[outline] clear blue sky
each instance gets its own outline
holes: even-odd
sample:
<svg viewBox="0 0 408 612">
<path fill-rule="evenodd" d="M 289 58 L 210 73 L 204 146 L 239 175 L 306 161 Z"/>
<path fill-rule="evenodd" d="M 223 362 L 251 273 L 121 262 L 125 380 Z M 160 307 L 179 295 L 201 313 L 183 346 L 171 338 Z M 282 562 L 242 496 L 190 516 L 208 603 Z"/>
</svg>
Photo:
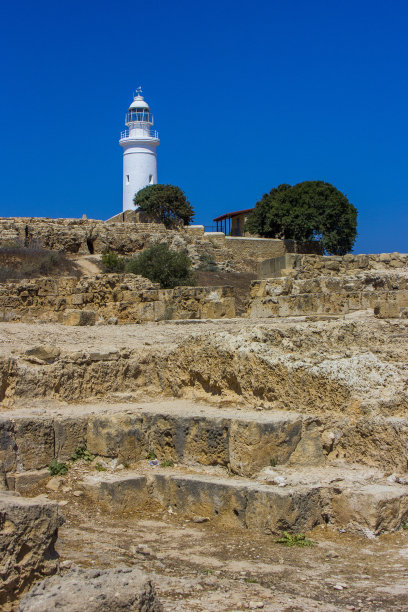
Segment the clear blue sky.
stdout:
<svg viewBox="0 0 408 612">
<path fill-rule="evenodd" d="M 0 216 L 77 216 L 107 218 L 122 209 L 122 150 L 117 143 L 133 90 L 140 84 L 153 111 L 161 140 L 158 155 L 159 182 L 181 186 L 196 210 L 196 223 L 210 224 L 213 217 L 228 211 L 251 207 L 263 194 L 279 184 L 319 179 L 335 184 L 359 210 L 359 235 L 354 252 L 408 251 L 408 79 L 408 0 L 278 0 L 245 2 L 222 0 L 201 2 L 186 0 L 139 2 L 76 0 L 64 3 L 45 0 L 0 3 L 1 92 Z"/>
</svg>

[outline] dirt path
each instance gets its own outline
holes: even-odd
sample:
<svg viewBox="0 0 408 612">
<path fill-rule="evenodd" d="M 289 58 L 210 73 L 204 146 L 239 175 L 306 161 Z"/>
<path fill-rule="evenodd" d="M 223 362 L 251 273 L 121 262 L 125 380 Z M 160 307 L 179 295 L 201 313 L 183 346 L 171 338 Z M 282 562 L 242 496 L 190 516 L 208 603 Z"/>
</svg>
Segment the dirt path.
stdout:
<svg viewBox="0 0 408 612">
<path fill-rule="evenodd" d="M 86 256 L 80 256 L 72 257 L 72 259 L 79 268 L 82 275 L 87 276 L 93 276 L 97 274 L 101 273 L 101 265 L 100 267 L 101 255 L 88 255 Z"/>
</svg>

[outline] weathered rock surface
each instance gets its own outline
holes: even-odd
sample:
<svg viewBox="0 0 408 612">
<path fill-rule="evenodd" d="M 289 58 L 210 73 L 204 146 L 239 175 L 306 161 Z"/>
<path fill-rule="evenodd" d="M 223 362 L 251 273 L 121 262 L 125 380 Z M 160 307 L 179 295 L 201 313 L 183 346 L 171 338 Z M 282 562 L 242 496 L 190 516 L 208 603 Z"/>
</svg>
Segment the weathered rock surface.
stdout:
<svg viewBox="0 0 408 612">
<path fill-rule="evenodd" d="M 128 612 L 162 612 L 163 608 L 159 601 L 152 583 L 140 570 L 130 568 L 102 570 L 84 570 L 79 568 L 71 570 L 63 575 L 49 578 L 37 584 L 20 602 L 17 612 L 53 612 L 57 610 L 64 612 L 118 612 L 122 610 Z"/>
<path fill-rule="evenodd" d="M 318 525 L 326 525 L 369 536 L 399 529 L 408 511 L 408 486 L 395 483 L 388 483 L 381 473 L 357 468 L 328 466 L 325 470 L 316 468 L 292 469 L 281 466 L 275 469 L 275 474 L 268 474 L 267 470 L 256 480 L 217 474 L 208 469 L 205 475 L 201 469 L 192 467 L 155 468 L 153 472 L 147 465 L 138 464 L 138 472 L 126 471 L 86 475 L 79 485 L 87 498 L 107 512 L 131 514 L 137 512 L 150 500 L 176 515 L 190 519 L 198 516 L 205 517 L 214 524 L 247 529 L 252 532 L 274 533 L 278 534 L 284 530 L 296 532 L 309 531 Z"/>
<path fill-rule="evenodd" d="M 173 289 L 160 289 L 159 285 L 139 276 L 131 274 L 98 274 L 91 277 L 86 276 L 79 279 L 72 277 L 51 278 L 47 277 L 20 281 L 11 281 L 0 285 L 0 307 L 5 321 L 58 321 L 66 325 L 78 326 L 93 325 L 97 322 L 106 324 L 149 321 L 164 319 L 183 319 L 230 318 L 235 316 L 235 302 L 233 287 L 177 287 Z"/>
<path fill-rule="evenodd" d="M 63 522 L 57 504 L 40 497 L 29 499 L 0 492 L 0 606 L 1 610 L 7 610 L 15 599 L 29 588 L 34 581 L 57 572 L 59 567 L 59 559 L 54 547 L 57 538 L 58 528 Z"/>
<path fill-rule="evenodd" d="M 97 337 L 85 326 L 79 334 L 65 332 L 65 341 L 58 326 L 43 326 L 35 335 L 24 337 L 25 326 L 0 324 L 0 347 L 4 347 L 0 367 L 0 398 L 6 407 L 15 401 L 42 398 L 75 401 L 121 393 L 194 397 L 220 403 L 230 402 L 255 406 L 261 403 L 266 407 L 312 414 L 339 413 L 352 415 L 356 419 L 369 415 L 404 416 L 408 406 L 407 375 L 405 364 L 408 331 L 406 319 L 393 325 L 374 319 L 370 321 L 340 321 L 311 323 L 276 320 L 276 324 L 254 326 L 251 321 L 232 323 L 229 331 L 216 331 L 216 325 L 209 334 L 199 327 L 157 326 L 127 327 L 125 336 L 122 326 L 99 327 Z M 22 351 L 26 351 L 31 337 L 37 346 L 39 337 L 47 338 L 51 335 L 58 339 L 61 355 L 51 364 L 28 363 L 25 356 L 10 352 L 9 338 L 18 338 Z M 190 333 L 189 329 L 203 332 L 199 335 Z"/>
<path fill-rule="evenodd" d="M 96 456 L 115 459 L 120 463 L 131 463 L 144 459 L 150 451 L 154 451 L 159 460 L 227 467 L 232 473 L 252 477 L 272 461 L 280 465 L 307 466 L 323 466 L 329 462 L 359 463 L 389 471 L 405 472 L 408 458 L 408 419 L 400 417 L 369 416 L 351 419 L 340 414 L 313 415 L 274 410 L 240 412 L 185 400 L 145 404 L 77 405 L 48 407 L 47 415 L 25 416 L 26 410 L 12 410 L 0 416 L 1 456 L 9 488 L 23 493 L 48 477 L 47 466 L 54 460 L 69 461 L 76 447 L 84 445 Z"/>
<path fill-rule="evenodd" d="M 261 261 L 269 257 L 277 257 L 287 252 L 316 252 L 316 245 L 297 245 L 294 241 L 288 240 L 227 237 L 221 232 L 205 234 L 203 226 L 187 226 L 178 230 L 166 229 L 163 225 L 155 223 L 106 223 L 99 220 L 32 218 L 0 218 L 0 244 L 39 244 L 44 248 L 78 254 L 91 254 L 112 251 L 125 255 L 132 254 L 159 243 L 165 243 L 173 250 L 181 250 L 187 252 L 194 266 L 199 266 L 202 257 L 216 262 L 224 269 L 244 269 L 253 267 L 253 261 Z"/>
<path fill-rule="evenodd" d="M 294 279 L 311 279 L 321 276 L 327 276 L 336 277 L 344 275 L 353 275 L 369 271 L 387 271 L 392 272 L 396 270 L 408 267 L 408 254 L 395 253 L 367 254 L 348 254 L 344 256 L 322 256 L 314 254 L 302 254 L 288 253 L 281 256 L 262 261 L 259 266 L 259 278 L 275 278 L 288 276 Z"/>
<path fill-rule="evenodd" d="M 251 295 L 247 307 L 247 314 L 251 317 L 270 317 L 302 316 L 310 314 L 331 315 L 342 315 L 361 310 L 376 309 L 382 318 L 398 316 L 389 306 L 380 308 L 378 304 L 393 304 L 393 310 L 408 304 L 408 268 L 404 268 L 394 271 L 377 270 L 337 276 L 317 276 L 313 278 L 293 278 L 289 276 L 253 281 L 251 287 Z"/>
<path fill-rule="evenodd" d="M 79 310 L 67 309 L 63 314 L 61 319 L 61 323 L 65 325 L 80 326 L 91 325 L 95 325 L 97 317 L 97 312 L 90 310 Z"/>
</svg>

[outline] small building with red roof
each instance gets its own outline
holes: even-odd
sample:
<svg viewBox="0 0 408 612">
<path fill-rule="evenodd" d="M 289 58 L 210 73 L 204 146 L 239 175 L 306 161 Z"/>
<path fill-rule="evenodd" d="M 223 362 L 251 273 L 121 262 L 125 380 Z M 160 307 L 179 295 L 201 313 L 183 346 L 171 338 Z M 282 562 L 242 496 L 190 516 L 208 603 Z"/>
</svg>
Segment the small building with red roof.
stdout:
<svg viewBox="0 0 408 612">
<path fill-rule="evenodd" d="M 253 211 L 253 208 L 241 210 L 226 213 L 212 220 L 216 223 L 217 231 L 224 232 L 225 235 L 234 236 L 244 236 L 244 226 L 249 213 Z"/>
</svg>

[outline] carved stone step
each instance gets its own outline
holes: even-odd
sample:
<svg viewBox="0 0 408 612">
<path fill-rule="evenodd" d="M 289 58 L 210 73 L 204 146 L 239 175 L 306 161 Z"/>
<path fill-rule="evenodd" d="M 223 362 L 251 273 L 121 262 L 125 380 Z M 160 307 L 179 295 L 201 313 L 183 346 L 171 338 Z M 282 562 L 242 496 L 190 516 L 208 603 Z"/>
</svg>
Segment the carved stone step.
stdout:
<svg viewBox="0 0 408 612">
<path fill-rule="evenodd" d="M 70 405 L 36 415 L 27 411 L 10 411 L 0 416 L 0 459 L 6 474 L 45 469 L 54 460 L 68 461 L 77 446 L 84 445 L 95 455 L 131 464 L 145 458 L 152 451 L 161 460 L 167 459 L 186 464 L 220 465 L 241 476 L 253 476 L 268 465 L 316 466 L 339 460 L 349 463 L 359 463 L 397 472 L 405 471 L 408 452 L 408 423 L 406 419 L 393 417 L 361 417 L 352 421 L 339 413 L 317 417 L 287 411 L 245 410 L 222 408 L 181 400 L 144 404 L 127 404 L 115 406 L 83 405 Z"/>
<path fill-rule="evenodd" d="M 280 485 L 263 483 L 240 477 L 224 477 L 188 472 L 182 468 L 158 468 L 153 471 L 149 471 L 91 475 L 86 476 L 79 485 L 86 495 L 105 510 L 130 513 L 145 507 L 148 501 L 156 502 L 170 513 L 194 520 L 196 516 L 231 526 L 236 526 L 266 533 L 279 533 L 285 529 L 297 532 L 310 530 L 317 525 L 324 524 L 369 536 L 398 529 L 408 513 L 408 486 L 382 481 L 364 483 L 363 471 L 353 477 L 337 478 L 335 482 L 309 485 L 304 483 Z"/>
</svg>

